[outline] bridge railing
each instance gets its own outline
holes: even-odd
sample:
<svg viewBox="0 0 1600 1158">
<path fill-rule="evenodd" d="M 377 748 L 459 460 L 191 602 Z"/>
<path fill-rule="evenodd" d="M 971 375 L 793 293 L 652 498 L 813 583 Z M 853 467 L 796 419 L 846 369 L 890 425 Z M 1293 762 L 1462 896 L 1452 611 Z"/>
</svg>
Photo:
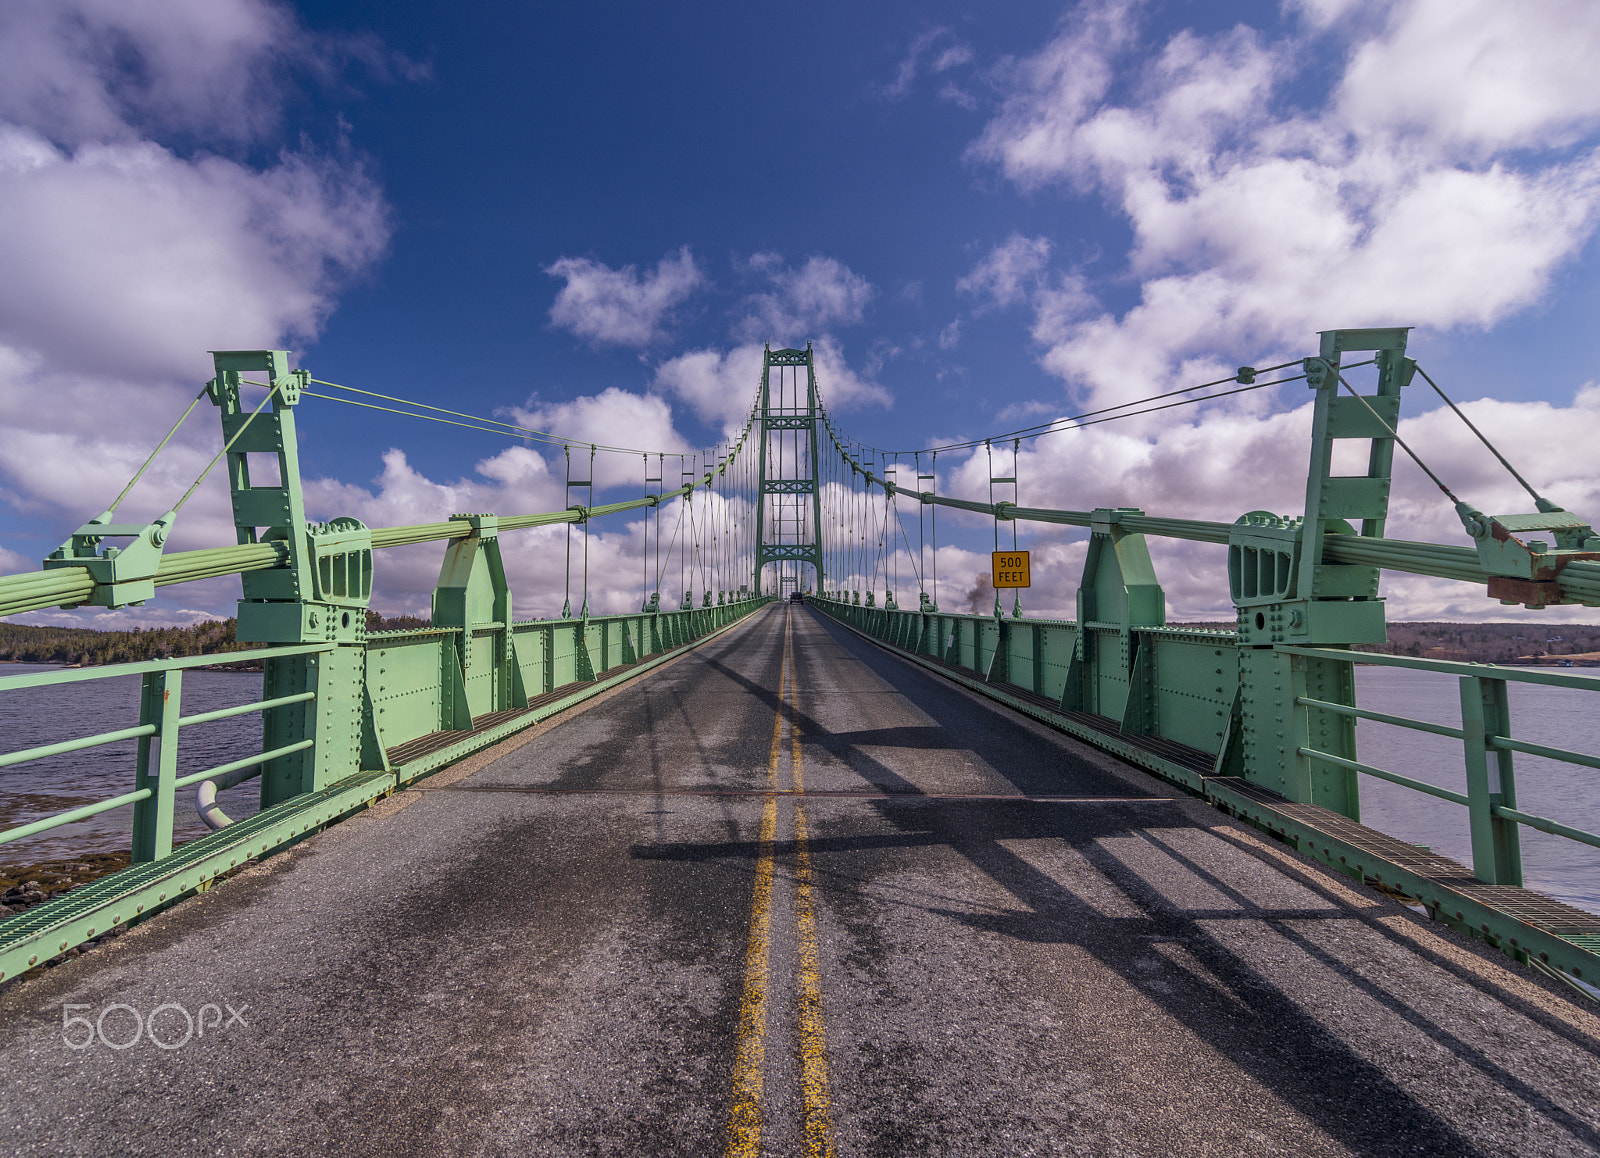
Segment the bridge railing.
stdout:
<svg viewBox="0 0 1600 1158">
<path fill-rule="evenodd" d="M 1464 791 L 1455 791 L 1307 746 L 1299 748 L 1302 755 L 1466 807 L 1468 811 L 1475 873 L 1482 879 L 1521 884 L 1522 873 L 1518 825 L 1600 849 L 1600 834 L 1518 809 L 1513 754 L 1521 753 L 1589 769 L 1600 769 L 1600 757 L 1516 738 L 1511 733 L 1509 684 L 1567 688 L 1600 694 L 1600 679 L 1484 664 L 1472 664 L 1377 654 L 1363 654 L 1359 663 L 1456 675 L 1460 681 L 1460 727 L 1456 727 L 1299 695 L 1294 702 L 1308 708 L 1459 740 L 1463 745 Z M 1299 648 L 1297 654 L 1326 658 L 1327 649 Z"/>
<path fill-rule="evenodd" d="M 181 776 L 177 775 L 182 729 L 314 700 L 315 690 L 187 715 L 182 715 L 182 680 L 184 671 L 200 667 L 224 667 L 271 658 L 312 654 L 330 649 L 317 646 L 294 646 L 216 655 L 0 677 L 0 695 L 28 689 L 138 676 L 142 679 L 137 725 L 0 754 L 0 769 L 131 740 L 138 741 L 133 790 L 0 831 L 0 845 L 9 844 L 120 808 L 133 806 L 131 847 L 134 863 L 159 860 L 172 852 L 176 795 L 181 789 L 228 778 L 238 784 L 259 774 L 261 766 L 276 758 L 311 747 L 315 740 L 304 739 Z"/>
<path fill-rule="evenodd" d="M 295 840 L 418 779 L 673 657 L 680 650 L 739 621 L 770 600 L 754 597 L 697 608 L 558 620 L 486 621 L 366 634 L 350 664 L 347 645 L 328 643 L 256 648 L 222 654 L 0 677 L 0 699 L 28 690 L 138 676 L 142 680 L 135 724 L 0 754 L 0 769 L 130 741 L 138 745 L 131 789 L 0 830 L 0 849 L 24 848 L 26 841 L 131 805 L 132 866 L 0 922 L 0 981 L 207 886 L 221 874 Z M 184 731 L 195 726 L 253 714 L 262 716 L 260 749 L 202 770 L 180 772 Z M 246 703 L 183 715 L 184 672 L 256 662 L 264 666 L 262 697 Z M 262 781 L 259 812 L 233 821 L 216 807 L 215 792 L 259 777 Z M 193 840 L 174 840 L 183 789 L 196 789 L 195 807 L 212 832 Z"/>
<path fill-rule="evenodd" d="M 873 636 L 951 672 L 965 675 L 1018 701 L 1025 710 L 1046 710 L 1125 756 L 1192 789 L 1216 771 L 1231 734 L 1240 675 L 1237 641 L 1234 632 L 1107 622 L 1017 618 L 867 606 L 824 595 L 813 600 L 824 611 Z"/>
<path fill-rule="evenodd" d="M 1253 820 L 1331 864 L 1420 898 L 1437 915 L 1526 959 L 1530 952 L 1579 976 L 1600 974 L 1600 919 L 1541 897 L 1513 904 L 1510 887 L 1524 884 L 1520 832 L 1524 826 L 1588 848 L 1600 848 L 1600 833 L 1519 806 L 1514 755 L 1541 757 L 1576 768 L 1600 770 L 1600 756 L 1519 738 L 1513 731 L 1508 687 L 1519 684 L 1600 694 L 1600 679 L 1545 670 L 1423 659 L 1338 648 L 1285 645 L 1253 646 L 1241 632 L 1097 621 L 1030 619 L 868 605 L 835 592 L 812 598 L 819 610 L 1000 701 Z M 1359 819 L 1362 776 L 1466 808 L 1473 882 L 1464 882 L 1455 863 L 1347 822 Z M 1459 724 L 1443 724 L 1356 705 L 1358 670 L 1369 665 L 1454 675 L 1460 684 Z M 1458 771 L 1437 784 L 1356 759 L 1355 723 L 1362 720 L 1448 738 L 1460 743 Z"/>
<path fill-rule="evenodd" d="M 433 737 L 435 749 L 476 736 L 498 714 L 516 717 L 555 699 L 581 698 L 588 689 L 674 651 L 737 620 L 768 601 L 760 598 L 708 608 L 567 620 L 536 620 L 377 632 L 367 636 L 361 695 L 372 705 L 374 741 L 359 761 L 395 773 L 397 787 L 438 766 L 439 761 L 391 759 L 419 739 Z M 157 861 L 172 853 L 177 792 L 211 782 L 220 790 L 255 779 L 271 761 L 315 747 L 315 737 L 289 741 L 206 769 L 179 774 L 183 729 L 232 718 L 315 704 L 320 694 L 314 689 L 183 715 L 183 672 L 328 654 L 334 644 L 245 649 L 228 653 L 0 677 L 0 697 L 30 689 L 141 677 L 137 724 L 0 754 L 0 769 L 120 743 L 138 741 L 132 790 L 0 830 L 0 847 L 131 805 L 133 862 Z M 207 823 L 218 829 L 232 823 L 223 814 Z"/>
<path fill-rule="evenodd" d="M 829 613 L 890 644 L 1041 703 L 1088 726 L 1098 736 L 1145 742 L 1144 762 L 1155 761 L 1159 772 L 1191 787 L 1225 772 L 1240 662 L 1237 634 L 1227 631 L 998 617 L 867 607 L 824 596 L 815 600 Z M 1508 685 L 1558 687 L 1600 695 L 1600 679 L 1534 669 L 1427 659 L 1341 649 L 1288 646 L 1282 652 L 1342 666 L 1354 680 L 1361 666 L 1392 667 L 1454 675 L 1460 680 L 1460 726 L 1446 725 L 1304 694 L 1292 697 L 1294 706 L 1340 719 L 1372 721 L 1462 742 L 1462 790 L 1441 786 L 1304 743 L 1295 752 L 1308 759 L 1468 808 L 1475 874 L 1488 883 L 1521 884 L 1522 874 L 1516 827 L 1523 826 L 1600 849 L 1600 834 L 1517 808 L 1514 752 L 1599 771 L 1600 756 L 1515 738 L 1512 731 Z M 1134 653 L 1131 664 L 1120 653 L 1096 664 L 1100 652 Z"/>
<path fill-rule="evenodd" d="M 146 526 L 113 522 L 117 504 L 83 525 L 34 573 L 0 577 L 0 615 L 85 603 L 114 608 L 143 603 L 161 586 L 232 574 L 243 576 L 235 637 L 264 647 L 223 655 L 0 679 L 0 692 L 138 674 L 144 680 L 136 725 L 0 756 L 0 767 L 134 739 L 140 745 L 133 788 L 0 832 L 13 854 L 27 840 L 132 804 L 134 865 L 0 924 L 0 979 L 213 881 L 216 876 L 667 659 L 673 652 L 728 627 L 767 600 L 727 590 L 739 570 L 722 534 L 712 559 L 690 571 L 704 602 L 664 611 L 659 590 L 633 615 L 590 616 L 586 568 L 582 611 L 554 620 L 516 620 L 498 538 L 505 533 L 540 527 L 586 525 L 592 520 L 707 493 L 749 490 L 749 427 L 679 487 L 623 501 L 517 515 L 459 514 L 438 522 L 374 529 L 348 517 L 317 524 L 306 517 L 296 429 L 296 406 L 311 379 L 289 365 L 286 351 L 215 352 L 216 377 L 206 387 L 221 419 L 228 480 L 238 545 L 166 555 L 163 551 L 174 518 L 206 473 L 170 511 Z M 445 545 L 428 629 L 367 633 L 376 551 L 428 542 Z M 260 750 L 202 771 L 177 774 L 181 728 L 253 713 L 261 715 Z M 260 702 L 181 716 L 183 670 L 254 660 L 264 666 Z M 196 787 L 196 809 L 212 833 L 180 844 L 173 840 L 176 792 Z M 259 812 L 234 822 L 216 806 L 216 791 L 259 778 Z M 243 386 L 266 387 L 266 397 L 251 409 L 240 396 Z M 277 469 L 252 475 L 251 457 L 275 457 Z"/>
</svg>

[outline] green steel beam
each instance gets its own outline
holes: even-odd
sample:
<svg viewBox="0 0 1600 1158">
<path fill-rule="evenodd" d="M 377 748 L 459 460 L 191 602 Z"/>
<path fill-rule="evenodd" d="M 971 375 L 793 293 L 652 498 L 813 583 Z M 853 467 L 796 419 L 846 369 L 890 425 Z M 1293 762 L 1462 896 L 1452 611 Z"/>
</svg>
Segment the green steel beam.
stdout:
<svg viewBox="0 0 1600 1158">
<path fill-rule="evenodd" d="M 1378 567 L 1394 571 L 1484 585 L 1491 579 L 1473 548 L 1396 539 L 1335 535 L 1324 538 L 1323 557 L 1325 562 Z M 285 544 L 266 543 L 239 547 L 211 548 L 168 554 L 162 558 L 154 581 L 158 587 L 282 566 L 289 560 Z M 87 568 L 69 568 L 0 576 L 0 617 L 87 602 L 96 584 Z M 1226 545 L 1234 524 L 1143 515 L 1123 520 L 1125 529 L 1157 537 Z M 451 521 L 371 529 L 373 550 L 467 537 L 471 529 Z M 1564 597 L 1571 602 L 1600 607 L 1600 563 L 1576 562 L 1567 565 L 1556 581 Z M 1007 518 L 1089 528 L 1093 512 L 1008 507 Z M 583 521 L 578 512 L 562 511 L 498 518 L 501 531 Z M 705 486 L 716 471 L 693 484 L 656 496 L 590 508 L 589 517 L 640 509 Z M 994 516 L 995 506 L 924 493 L 925 503 Z"/>
</svg>

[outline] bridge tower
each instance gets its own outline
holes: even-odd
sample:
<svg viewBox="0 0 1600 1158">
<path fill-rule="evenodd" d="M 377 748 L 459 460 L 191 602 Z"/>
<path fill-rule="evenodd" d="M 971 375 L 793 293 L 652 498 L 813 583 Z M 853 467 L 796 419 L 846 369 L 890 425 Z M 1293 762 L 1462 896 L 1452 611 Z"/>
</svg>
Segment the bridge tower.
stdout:
<svg viewBox="0 0 1600 1158">
<path fill-rule="evenodd" d="M 804 349 L 765 350 L 757 420 L 759 427 L 759 484 L 754 591 L 761 592 L 764 565 L 778 563 L 778 574 L 774 589 L 779 595 L 791 590 L 822 591 L 824 575 L 820 536 L 821 525 L 818 439 L 819 401 L 811 343 Z M 813 570 L 809 578 L 804 571 L 807 565 Z"/>
</svg>

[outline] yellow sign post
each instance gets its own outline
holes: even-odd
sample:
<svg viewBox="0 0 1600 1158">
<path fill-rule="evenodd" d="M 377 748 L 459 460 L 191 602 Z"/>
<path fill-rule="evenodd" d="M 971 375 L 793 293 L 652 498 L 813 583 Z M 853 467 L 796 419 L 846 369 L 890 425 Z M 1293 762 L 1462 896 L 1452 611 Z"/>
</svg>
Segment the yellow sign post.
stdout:
<svg viewBox="0 0 1600 1158">
<path fill-rule="evenodd" d="M 1026 551 L 1012 551 L 1008 552 L 994 552 L 992 558 L 992 582 L 995 589 L 1026 588 L 1031 587 L 1030 574 L 1030 553 Z"/>
</svg>

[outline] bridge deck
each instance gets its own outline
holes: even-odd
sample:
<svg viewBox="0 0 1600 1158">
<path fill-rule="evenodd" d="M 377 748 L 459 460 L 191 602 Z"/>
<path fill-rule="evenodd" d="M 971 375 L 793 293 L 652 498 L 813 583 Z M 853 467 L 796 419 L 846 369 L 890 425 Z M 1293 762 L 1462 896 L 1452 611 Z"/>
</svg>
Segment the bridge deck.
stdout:
<svg viewBox="0 0 1600 1158">
<path fill-rule="evenodd" d="M 1352 886 L 1204 805 L 879 649 L 804 609 L 780 606 L 492 760 L 427 782 L 59 968 L 0 991 L 0 1151 L 21 1154 L 1590 1154 L 1600 1149 L 1600 1019 L 1403 908 Z M 143 1039 L 126 1049 L 63 1044 L 63 1013 L 96 1021 L 113 1004 L 154 1017 L 161 1038 L 182 1040 L 186 1018 L 210 1002 L 243 1017 L 166 1051 Z M 101 1025 L 111 1041 L 131 1036 L 131 1013 L 113 1009 Z"/>
</svg>

